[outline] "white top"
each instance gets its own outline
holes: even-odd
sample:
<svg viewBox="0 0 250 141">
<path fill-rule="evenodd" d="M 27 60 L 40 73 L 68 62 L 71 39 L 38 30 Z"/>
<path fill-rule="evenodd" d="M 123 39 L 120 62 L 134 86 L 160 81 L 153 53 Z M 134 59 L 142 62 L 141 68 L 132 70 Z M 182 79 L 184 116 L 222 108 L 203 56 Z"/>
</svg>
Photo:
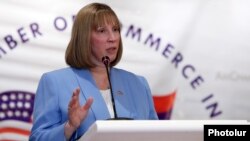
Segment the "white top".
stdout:
<svg viewBox="0 0 250 141">
<path fill-rule="evenodd" d="M 114 112 L 112 102 L 111 94 L 110 89 L 106 89 L 108 90 L 100 90 L 100 91 L 105 102 L 107 106 L 109 113 L 112 119 L 113 117 L 114 119 Z"/>
</svg>

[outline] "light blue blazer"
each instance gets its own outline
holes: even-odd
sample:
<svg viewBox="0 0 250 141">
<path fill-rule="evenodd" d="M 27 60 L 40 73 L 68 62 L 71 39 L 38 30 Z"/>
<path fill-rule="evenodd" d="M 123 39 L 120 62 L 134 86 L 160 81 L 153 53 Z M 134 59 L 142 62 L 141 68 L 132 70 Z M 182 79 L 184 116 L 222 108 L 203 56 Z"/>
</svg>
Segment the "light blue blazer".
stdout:
<svg viewBox="0 0 250 141">
<path fill-rule="evenodd" d="M 66 140 L 64 133 L 64 127 L 65 123 L 68 119 L 68 104 L 71 98 L 73 92 L 78 86 L 80 89 L 80 104 L 83 105 L 89 97 L 93 97 L 94 101 L 86 119 L 82 123 L 75 133 L 71 136 L 71 141 L 80 138 L 96 120 L 105 120 L 110 118 L 110 114 L 97 86 L 89 70 L 85 69 L 75 69 L 69 67 L 43 74 L 40 80 L 36 94 L 33 113 L 33 125 L 30 137 L 32 141 L 38 140 L 43 141 L 54 141 L 56 140 L 61 141 Z M 126 117 L 138 120 L 158 119 L 157 115 L 155 111 L 151 93 L 148 83 L 144 78 L 127 71 L 115 68 L 112 68 L 110 77 L 112 85 L 116 108 L 118 117 Z"/>
</svg>

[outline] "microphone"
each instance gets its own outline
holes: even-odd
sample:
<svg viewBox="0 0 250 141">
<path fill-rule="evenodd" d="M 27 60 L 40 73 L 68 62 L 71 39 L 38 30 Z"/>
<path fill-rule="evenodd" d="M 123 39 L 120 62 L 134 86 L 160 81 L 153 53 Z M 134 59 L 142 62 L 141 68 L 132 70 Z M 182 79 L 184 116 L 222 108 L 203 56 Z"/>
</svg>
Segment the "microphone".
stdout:
<svg viewBox="0 0 250 141">
<path fill-rule="evenodd" d="M 117 119 L 117 115 L 116 110 L 114 99 L 112 87 L 110 79 L 109 69 L 110 59 L 108 56 L 103 56 L 102 59 L 103 64 L 105 65 L 108 78 L 109 84 L 111 95 L 112 104 L 114 113 L 114 118 Z"/>
<path fill-rule="evenodd" d="M 114 113 L 114 118 L 107 119 L 110 120 L 132 120 L 132 118 L 130 118 L 122 117 L 118 118 L 116 110 L 116 108 L 115 104 L 113 91 L 111 82 L 110 77 L 110 70 L 109 72 L 110 68 L 109 70 L 110 66 L 110 58 L 107 56 L 103 56 L 102 59 L 103 64 L 105 65 L 108 78 L 109 84 L 111 95 L 112 104 Z"/>
</svg>

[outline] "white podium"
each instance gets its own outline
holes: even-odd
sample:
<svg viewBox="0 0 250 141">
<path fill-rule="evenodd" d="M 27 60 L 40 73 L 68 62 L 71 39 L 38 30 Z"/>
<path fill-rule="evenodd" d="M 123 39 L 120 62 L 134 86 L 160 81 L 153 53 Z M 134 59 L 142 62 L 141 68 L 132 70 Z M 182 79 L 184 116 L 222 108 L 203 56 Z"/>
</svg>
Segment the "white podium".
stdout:
<svg viewBox="0 0 250 141">
<path fill-rule="evenodd" d="M 137 141 L 141 140 L 146 141 L 198 141 L 203 141 L 203 132 L 204 124 L 247 124 L 247 120 L 109 120 L 105 121 L 96 121 L 89 129 L 78 141 Z"/>
</svg>

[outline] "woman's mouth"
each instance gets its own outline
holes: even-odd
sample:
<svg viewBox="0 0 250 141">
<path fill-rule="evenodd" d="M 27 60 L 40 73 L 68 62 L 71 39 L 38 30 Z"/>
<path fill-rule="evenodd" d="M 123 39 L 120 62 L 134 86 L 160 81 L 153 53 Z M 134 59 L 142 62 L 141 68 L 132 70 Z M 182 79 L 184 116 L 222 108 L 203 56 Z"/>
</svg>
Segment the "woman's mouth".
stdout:
<svg viewBox="0 0 250 141">
<path fill-rule="evenodd" d="M 116 47 L 111 47 L 107 49 L 106 48 L 106 52 L 109 54 L 111 54 L 116 53 L 117 49 Z"/>
</svg>

